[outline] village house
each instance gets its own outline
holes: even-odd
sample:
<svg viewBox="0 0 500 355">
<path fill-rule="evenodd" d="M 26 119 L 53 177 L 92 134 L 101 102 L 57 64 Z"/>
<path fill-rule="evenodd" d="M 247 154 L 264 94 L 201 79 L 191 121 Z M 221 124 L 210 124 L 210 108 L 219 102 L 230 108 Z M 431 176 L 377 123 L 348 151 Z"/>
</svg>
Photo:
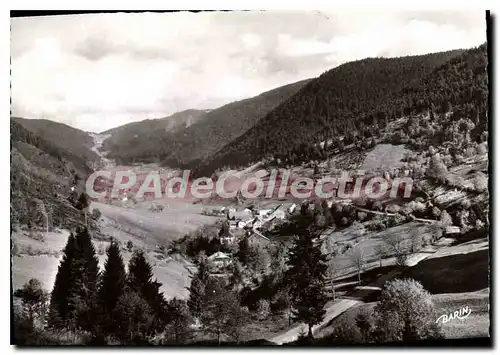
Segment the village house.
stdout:
<svg viewBox="0 0 500 355">
<path fill-rule="evenodd" d="M 272 210 L 270 209 L 262 209 L 264 210 L 259 210 L 258 213 L 258 215 L 262 217 L 266 216 L 272 212 Z"/>
<path fill-rule="evenodd" d="M 227 254 L 219 251 L 215 253 L 208 257 L 209 262 L 211 262 L 214 266 L 219 267 L 224 267 L 230 265 L 232 262 L 232 257 Z"/>
<path fill-rule="evenodd" d="M 272 241 L 257 230 L 255 229 L 250 231 L 249 231 L 247 235 L 248 241 L 250 245 L 258 245 L 263 246 L 267 245 Z"/>
<path fill-rule="evenodd" d="M 450 236 L 448 235 L 453 235 L 460 234 L 461 232 L 460 227 L 456 226 L 447 226 L 445 230 L 445 235 Z"/>
<path fill-rule="evenodd" d="M 224 235 L 224 234 L 220 236 L 220 242 L 223 244 L 233 244 L 237 239 L 233 232 L 229 231 L 228 233 Z"/>
<path fill-rule="evenodd" d="M 272 219 L 284 219 L 286 215 L 284 211 L 280 209 L 276 210 L 269 216 L 270 221 Z"/>
<path fill-rule="evenodd" d="M 238 220 L 228 220 L 229 224 L 229 228 L 232 229 L 240 228 L 239 227 L 239 222 L 242 222 Z"/>
</svg>

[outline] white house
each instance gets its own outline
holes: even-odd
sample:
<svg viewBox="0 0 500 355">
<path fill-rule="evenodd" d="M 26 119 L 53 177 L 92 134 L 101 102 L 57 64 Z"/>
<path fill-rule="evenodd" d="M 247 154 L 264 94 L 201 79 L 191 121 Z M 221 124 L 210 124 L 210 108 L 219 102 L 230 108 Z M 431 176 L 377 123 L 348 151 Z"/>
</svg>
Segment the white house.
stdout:
<svg viewBox="0 0 500 355">
<path fill-rule="evenodd" d="M 259 210 L 259 216 L 265 216 L 269 214 L 272 210 L 270 209 L 265 209 L 263 210 Z"/>
<path fill-rule="evenodd" d="M 285 212 L 282 210 L 276 210 L 271 214 L 269 219 L 278 218 L 276 219 L 281 219 L 281 220 L 285 218 Z"/>
<path fill-rule="evenodd" d="M 460 227 L 456 226 L 447 226 L 445 230 L 445 234 L 448 235 L 459 234 L 460 232 Z"/>
<path fill-rule="evenodd" d="M 208 257 L 208 260 L 216 266 L 219 267 L 223 267 L 228 265 L 232 263 L 232 258 L 227 254 L 219 251 L 215 253 Z"/>
<path fill-rule="evenodd" d="M 226 244 L 233 244 L 236 240 L 236 238 L 233 233 L 229 232 L 227 236 L 221 236 L 220 239 L 221 243 Z"/>
</svg>

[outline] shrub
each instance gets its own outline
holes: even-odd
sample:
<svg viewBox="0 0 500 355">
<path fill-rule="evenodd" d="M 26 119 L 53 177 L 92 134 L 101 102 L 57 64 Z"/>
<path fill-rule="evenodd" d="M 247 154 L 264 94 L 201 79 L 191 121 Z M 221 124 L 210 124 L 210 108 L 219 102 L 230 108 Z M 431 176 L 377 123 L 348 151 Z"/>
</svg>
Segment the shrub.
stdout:
<svg viewBox="0 0 500 355">
<path fill-rule="evenodd" d="M 358 221 L 364 221 L 367 217 L 367 213 L 365 212 L 360 211 L 357 213 L 357 217 Z"/>
<path fill-rule="evenodd" d="M 444 210 L 441 212 L 440 221 L 443 226 L 449 226 L 453 225 L 453 222 L 451 216 L 446 212 L 448 211 Z"/>
<path fill-rule="evenodd" d="M 485 142 L 483 142 L 476 147 L 476 151 L 478 155 L 484 155 L 488 153 L 487 143 Z"/>
<path fill-rule="evenodd" d="M 448 167 L 452 166 L 453 162 L 453 160 L 451 156 L 449 155 L 447 155 L 442 158 L 442 160 L 443 164 L 447 167 Z"/>
<path fill-rule="evenodd" d="M 432 242 L 435 242 L 439 240 L 443 235 L 443 227 L 439 222 L 434 224 L 433 224 L 429 227 L 431 227 L 432 238 Z"/>
<path fill-rule="evenodd" d="M 373 231 L 382 231 L 386 229 L 387 228 L 384 222 L 380 220 L 376 220 L 369 224 L 369 229 Z"/>
<path fill-rule="evenodd" d="M 441 159 L 441 158 L 439 154 L 434 154 L 431 158 L 431 159 L 427 173 L 430 177 L 443 184 L 446 180 L 446 176 L 448 172 L 447 167 L 447 166 Z"/>
<path fill-rule="evenodd" d="M 376 331 L 373 335 L 376 341 L 411 341 L 427 339 L 434 339 L 442 337 L 439 325 L 436 322 L 437 316 L 430 293 L 424 289 L 420 283 L 411 279 L 396 279 L 387 283 L 382 290 L 379 303 L 374 310 L 375 327 Z"/>
<path fill-rule="evenodd" d="M 258 308 L 257 313 L 258 311 L 259 318 L 264 319 L 269 316 L 270 310 L 270 304 L 268 300 L 262 299 L 261 299 L 258 304 Z"/>
<path fill-rule="evenodd" d="M 35 231 L 33 232 L 29 232 L 28 234 L 29 238 L 33 239 L 34 240 L 39 241 L 43 243 L 44 241 L 44 235 L 42 233 Z"/>
<path fill-rule="evenodd" d="M 372 204 L 371 208 L 372 210 L 381 211 L 383 208 L 382 203 L 379 201 L 374 201 Z"/>
<path fill-rule="evenodd" d="M 441 216 L 441 210 L 437 207 L 433 207 L 432 209 L 432 213 L 433 217 L 437 219 L 438 218 Z"/>
<path fill-rule="evenodd" d="M 354 344 L 362 342 L 362 336 L 356 324 L 349 324 L 345 319 L 339 323 L 341 324 L 336 325 L 332 333 L 324 340 L 327 340 L 329 344 L 333 343 L 334 344 L 340 344 L 338 345 L 347 344 Z"/>
<path fill-rule="evenodd" d="M 485 191 L 488 187 L 488 178 L 484 173 L 480 172 L 476 172 L 475 176 L 474 177 L 474 186 L 476 190 L 476 191 L 481 192 Z"/>
<path fill-rule="evenodd" d="M 100 210 L 96 208 L 95 207 L 92 211 L 91 217 L 95 220 L 99 220 L 101 218 L 102 214 Z"/>
<path fill-rule="evenodd" d="M 387 206 L 386 211 L 389 213 L 399 213 L 399 212 L 401 208 L 399 205 L 392 204 Z"/>
</svg>

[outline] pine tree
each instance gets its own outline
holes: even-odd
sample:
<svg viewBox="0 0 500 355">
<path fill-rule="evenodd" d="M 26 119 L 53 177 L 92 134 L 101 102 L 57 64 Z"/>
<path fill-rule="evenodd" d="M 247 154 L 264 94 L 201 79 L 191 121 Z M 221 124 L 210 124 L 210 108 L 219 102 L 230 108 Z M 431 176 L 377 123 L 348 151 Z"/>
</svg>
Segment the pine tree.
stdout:
<svg viewBox="0 0 500 355">
<path fill-rule="evenodd" d="M 327 301 L 327 297 L 324 284 L 326 278 L 327 266 L 326 257 L 321 252 L 319 245 L 315 246 L 309 233 L 303 231 L 296 242 L 289 255 L 288 265 L 290 266 L 286 273 L 288 282 L 290 286 L 293 308 L 294 306 L 293 317 L 295 320 L 303 322 L 307 324 L 309 329 L 309 338 L 312 338 L 312 326 L 321 322 L 325 314 L 324 307 Z"/>
<path fill-rule="evenodd" d="M 240 321 L 244 319 L 237 311 L 240 306 L 240 302 L 236 293 L 228 289 L 223 281 L 219 279 L 215 279 L 207 285 L 207 291 L 204 298 L 204 310 L 201 317 L 205 331 L 216 336 L 219 344 L 221 343 L 221 334 L 229 334 L 239 330 L 244 325 L 237 321 L 235 323 L 235 316 Z"/>
<path fill-rule="evenodd" d="M 205 292 L 210 280 L 210 275 L 208 266 L 206 261 L 202 260 L 198 266 L 198 271 L 192 279 L 191 284 L 189 288 L 190 294 L 187 304 L 191 312 L 194 317 L 200 317 L 202 313 L 203 309 L 203 304 L 205 296 Z"/>
<path fill-rule="evenodd" d="M 46 291 L 43 289 L 41 284 L 39 280 L 33 278 L 28 281 L 22 288 L 15 291 L 14 296 L 22 299 L 24 317 L 29 323 L 29 325 L 34 326 L 35 322 L 36 321 L 40 322 L 43 326 L 48 296 Z"/>
<path fill-rule="evenodd" d="M 137 249 L 129 262 L 128 271 L 129 271 L 127 285 L 132 291 L 137 293 L 141 297 L 146 300 L 149 306 L 152 310 L 154 314 L 154 324 L 152 328 L 153 331 L 158 330 L 163 325 L 166 318 L 166 304 L 163 295 L 160 291 L 161 284 L 156 280 L 153 281 L 153 273 L 151 264 L 146 259 L 143 251 Z"/>
<path fill-rule="evenodd" d="M 147 344 L 148 336 L 155 331 L 154 330 L 155 316 L 153 311 L 146 300 L 137 293 L 128 288 L 126 292 L 120 297 L 114 310 L 112 315 L 115 322 L 115 332 L 122 343 L 132 345 Z"/>
<path fill-rule="evenodd" d="M 82 192 L 76 202 L 75 207 L 80 210 L 82 210 L 88 207 L 89 205 L 89 196 L 84 192 Z"/>
<path fill-rule="evenodd" d="M 96 307 L 97 295 L 97 288 L 99 272 L 98 261 L 90 235 L 86 227 L 80 227 L 77 231 L 75 243 L 75 252 L 73 261 L 71 264 L 70 277 L 71 281 L 68 290 L 69 295 L 68 304 L 71 310 L 71 318 L 75 327 L 86 330 L 92 330 L 96 323 L 96 317 L 97 311 Z"/>
<path fill-rule="evenodd" d="M 126 285 L 126 273 L 124 264 L 117 241 L 112 241 L 107 250 L 107 259 L 104 266 L 104 270 L 101 277 L 98 293 L 98 302 L 101 319 L 101 323 L 103 328 L 106 333 L 112 332 L 114 328 L 113 325 L 114 322 L 111 316 L 112 313 L 115 308 L 120 297 L 124 294 Z"/>
<path fill-rule="evenodd" d="M 249 261 L 250 255 L 250 247 L 247 236 L 245 237 L 239 242 L 238 247 L 238 251 L 237 256 L 239 260 L 243 265 L 247 265 Z"/>
<path fill-rule="evenodd" d="M 190 316 L 188 307 L 185 301 L 175 298 L 168 302 L 168 314 L 169 324 L 167 330 L 173 343 L 177 345 L 182 344 L 186 342 L 190 336 L 190 330 L 189 326 L 190 320 Z"/>
<path fill-rule="evenodd" d="M 60 263 L 51 295 L 50 302 L 48 325 L 54 328 L 58 328 L 67 327 L 70 313 L 70 308 L 68 303 L 69 297 L 69 289 L 72 288 L 71 269 L 75 255 L 76 247 L 76 239 L 72 232 L 68 238 L 67 243 L 63 251 L 63 257 Z"/>
<path fill-rule="evenodd" d="M 441 159 L 441 158 L 438 152 L 431 157 L 429 167 L 427 171 L 430 177 L 431 177 L 442 183 L 446 181 L 446 175 L 448 171 L 446 166 Z"/>
</svg>

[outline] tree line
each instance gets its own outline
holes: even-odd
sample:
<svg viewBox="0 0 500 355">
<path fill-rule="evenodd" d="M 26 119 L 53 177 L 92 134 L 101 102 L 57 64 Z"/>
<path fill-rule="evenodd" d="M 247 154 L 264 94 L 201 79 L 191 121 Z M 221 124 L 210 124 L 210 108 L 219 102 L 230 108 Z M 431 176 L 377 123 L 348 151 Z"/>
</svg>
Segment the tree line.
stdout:
<svg viewBox="0 0 500 355">
<path fill-rule="evenodd" d="M 50 301 L 40 321 L 46 330 L 54 332 L 68 332 L 85 334 L 93 344 L 104 344 L 115 341 L 121 344 L 147 344 L 153 336 L 163 333 L 167 329 L 173 329 L 165 341 L 179 340 L 187 327 L 188 315 L 184 302 L 177 299 L 167 301 L 160 290 L 161 284 L 153 278 L 153 270 L 143 251 L 135 250 L 129 262 L 127 272 L 118 244 L 112 240 L 106 252 L 107 257 L 103 271 L 99 271 L 98 260 L 89 232 L 85 227 L 81 227 L 75 233 L 71 233 L 66 244 L 50 297 Z M 19 343 L 43 341 L 42 337 L 36 333 L 33 312 L 29 311 L 33 306 L 27 307 L 30 317 L 25 317 L 20 320 L 24 330 L 18 333 Z M 42 308 L 48 297 L 42 297 L 43 292 L 25 286 L 18 294 L 27 296 L 21 298 L 29 300 L 25 304 L 36 303 Z"/>
<path fill-rule="evenodd" d="M 307 84 L 303 89 L 269 113 L 252 128 L 221 149 L 209 159 L 191 163 L 197 165 L 196 174 L 209 176 L 220 167 L 241 167 L 265 159 L 283 164 L 296 164 L 329 157 L 335 149 L 341 149 L 350 144 L 360 144 L 377 136 L 393 121 L 402 117 L 427 113 L 435 114 L 454 113 L 449 121 L 456 121 L 462 118 L 477 121 L 476 128 L 471 134 L 471 139 L 477 141 L 482 133 L 487 130 L 487 56 L 486 44 L 466 51 L 452 51 L 425 55 L 386 59 L 382 58 L 373 58 L 347 63 L 329 71 Z M 320 146 L 320 142 L 331 143 Z"/>
</svg>

